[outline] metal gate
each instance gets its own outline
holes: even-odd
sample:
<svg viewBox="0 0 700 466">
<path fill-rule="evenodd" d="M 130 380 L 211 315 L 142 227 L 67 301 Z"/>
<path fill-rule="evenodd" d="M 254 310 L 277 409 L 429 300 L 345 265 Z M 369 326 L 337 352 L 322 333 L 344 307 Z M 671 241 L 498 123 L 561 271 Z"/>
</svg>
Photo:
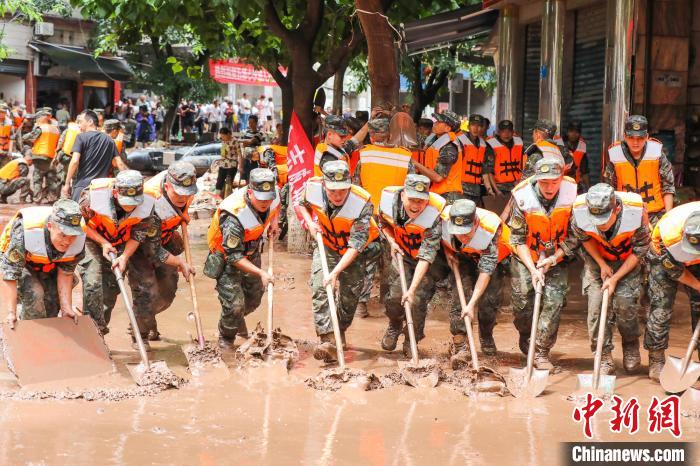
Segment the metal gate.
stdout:
<svg viewBox="0 0 700 466">
<path fill-rule="evenodd" d="M 541 37 L 541 22 L 537 22 L 526 25 L 526 37 L 523 82 L 523 93 L 521 123 L 520 133 L 524 140 L 526 148 L 532 141 L 532 129 L 537 121 L 539 109 L 539 91 L 540 59 Z"/>
</svg>

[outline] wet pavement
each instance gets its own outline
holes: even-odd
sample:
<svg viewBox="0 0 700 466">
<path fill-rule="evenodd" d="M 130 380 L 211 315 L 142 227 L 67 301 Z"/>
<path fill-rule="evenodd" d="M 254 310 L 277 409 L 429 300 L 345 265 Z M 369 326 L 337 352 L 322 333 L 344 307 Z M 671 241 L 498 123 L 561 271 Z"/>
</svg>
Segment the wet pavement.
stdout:
<svg viewBox="0 0 700 466">
<path fill-rule="evenodd" d="M 182 348 L 196 331 L 186 316 L 191 309 L 190 289 L 182 279 L 174 306 L 158 317 L 163 341 L 152 343 L 154 358 L 164 360 L 172 370 L 190 381 L 181 388 L 115 402 L 75 400 L 0 400 L 0 464 L 176 464 L 199 465 L 232 464 L 397 464 L 559 464 L 561 441 L 583 441 L 582 426 L 572 420 L 574 404 L 566 399 L 575 390 L 576 374 L 593 370 L 585 322 L 585 306 L 576 269 L 571 271 L 571 289 L 553 355 L 558 370 L 541 396 L 533 400 L 489 396 L 469 397 L 444 382 L 434 389 L 418 389 L 401 385 L 368 392 L 349 386 L 335 392 L 313 390 L 304 381 L 327 367 L 310 357 L 310 343 L 315 340 L 308 283 L 310 257 L 288 255 L 281 246 L 277 248 L 275 272 L 284 278 L 275 293 L 275 326 L 298 341 L 300 358 L 288 373 L 282 362 L 238 368 L 233 354 L 223 355 L 230 368 L 212 368 L 194 376 L 188 372 Z M 397 371 L 398 352 L 387 354 L 378 345 L 387 323 L 380 304 L 372 300 L 369 319 L 357 319 L 348 333 L 347 366 L 380 375 Z M 612 434 L 607 424 L 613 413 L 600 411 L 592 424 L 596 441 L 673 441 L 670 433 L 648 434 L 646 412 L 651 396 L 664 397 L 662 387 L 649 381 L 643 373 L 631 376 L 622 373 L 619 335 L 615 335 L 615 359 L 618 366 L 617 393 L 626 400 L 635 395 L 640 401 L 640 430 L 636 435 Z M 206 339 L 215 341 L 219 307 L 213 281 L 201 275 L 207 221 L 198 221 L 190 230 L 197 250 L 193 251 L 198 276 L 196 281 Z M 445 361 L 449 339 L 447 308 L 444 295 L 432 306 L 426 326 L 426 339 L 419 344 L 421 355 Z M 494 336 L 500 353 L 481 362 L 506 373 L 508 367 L 522 367 L 511 315 L 500 313 Z M 111 332 L 106 338 L 122 378 L 128 377 L 125 362 L 138 362 L 138 353 L 131 348 L 124 308 L 121 302 L 114 311 Z M 687 298 L 679 292 L 670 352 L 681 356 L 690 335 Z M 682 418 L 683 439 L 696 439 L 700 433 L 700 419 Z M 260 308 L 246 318 L 249 330 L 266 318 L 265 298 Z M 16 386 L 5 366 L 0 366 L 0 390 L 13 390 Z M 0 208 L 0 224 L 10 212 Z"/>
</svg>

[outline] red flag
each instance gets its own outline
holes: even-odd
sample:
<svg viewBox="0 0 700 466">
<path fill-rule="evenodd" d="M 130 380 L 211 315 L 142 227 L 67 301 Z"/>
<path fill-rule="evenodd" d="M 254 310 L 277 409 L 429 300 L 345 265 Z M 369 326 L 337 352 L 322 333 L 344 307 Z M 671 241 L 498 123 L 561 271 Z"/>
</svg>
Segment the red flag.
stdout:
<svg viewBox="0 0 700 466">
<path fill-rule="evenodd" d="M 288 176 L 288 182 L 290 186 L 290 198 L 298 219 L 302 222 L 302 218 L 298 211 L 297 207 L 303 193 L 306 182 L 313 174 L 314 150 L 300 122 L 296 113 L 292 113 L 288 136 L 287 154 Z"/>
</svg>

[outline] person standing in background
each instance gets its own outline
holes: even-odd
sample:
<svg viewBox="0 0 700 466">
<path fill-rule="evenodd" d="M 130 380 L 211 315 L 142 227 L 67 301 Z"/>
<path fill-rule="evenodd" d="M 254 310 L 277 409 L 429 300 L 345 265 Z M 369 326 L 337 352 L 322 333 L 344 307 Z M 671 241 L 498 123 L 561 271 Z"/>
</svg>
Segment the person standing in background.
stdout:
<svg viewBox="0 0 700 466">
<path fill-rule="evenodd" d="M 65 105 L 63 103 L 59 103 L 57 107 L 56 115 L 56 119 L 58 123 L 59 128 L 61 132 L 65 130 L 68 125 L 70 121 L 71 116 L 69 112 L 65 109 Z"/>
<path fill-rule="evenodd" d="M 250 101 L 249 101 L 246 93 L 242 93 L 242 98 L 237 101 L 239 108 L 238 112 L 241 128 L 248 128 L 248 120 L 251 114 L 252 107 Z"/>
<path fill-rule="evenodd" d="M 275 108 L 273 97 L 269 97 L 268 99 L 267 106 L 267 115 L 268 127 L 269 127 L 268 131 L 272 131 L 272 129 L 276 127 Z"/>
</svg>

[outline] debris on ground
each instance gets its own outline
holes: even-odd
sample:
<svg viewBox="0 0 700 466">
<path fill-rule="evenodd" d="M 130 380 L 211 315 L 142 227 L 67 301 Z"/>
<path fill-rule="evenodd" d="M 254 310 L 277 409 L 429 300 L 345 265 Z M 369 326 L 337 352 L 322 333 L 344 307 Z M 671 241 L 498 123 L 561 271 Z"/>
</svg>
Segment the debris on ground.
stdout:
<svg viewBox="0 0 700 466">
<path fill-rule="evenodd" d="M 249 363 L 257 361 L 274 360 L 284 361 L 290 370 L 295 360 L 299 359 L 299 351 L 294 341 L 289 337 L 283 334 L 280 328 L 274 329 L 272 335 L 272 341 L 268 345 L 267 334 L 259 321 L 251 334 L 250 338 L 236 350 L 236 358 L 245 363 Z"/>
<path fill-rule="evenodd" d="M 200 348 L 199 344 L 196 343 L 187 345 L 183 348 L 183 351 L 190 367 L 200 368 L 209 365 L 223 364 L 221 349 L 216 345 L 210 342 L 205 342 L 204 348 Z"/>
<path fill-rule="evenodd" d="M 204 190 L 206 191 L 201 191 L 196 194 L 188 210 L 189 215 L 194 219 L 207 219 L 212 217 L 221 201 L 221 197 L 214 192 Z"/>
<path fill-rule="evenodd" d="M 152 361 L 149 366 L 148 370 L 144 370 L 143 364 L 138 364 L 136 367 L 130 368 L 130 373 L 139 386 L 153 386 L 151 385 L 179 388 L 186 381 L 172 372 L 164 361 Z"/>
<path fill-rule="evenodd" d="M 400 364 L 400 373 L 405 383 L 414 387 L 435 387 L 443 377 L 443 373 L 437 361 L 433 359 L 420 359 L 416 365 L 411 362 Z"/>
<path fill-rule="evenodd" d="M 504 376 L 493 369 L 482 367 L 479 372 L 475 371 L 471 368 L 466 368 L 457 370 L 446 376 L 440 381 L 469 397 L 478 396 L 490 396 L 503 397 L 511 395 L 506 385 Z"/>
</svg>

